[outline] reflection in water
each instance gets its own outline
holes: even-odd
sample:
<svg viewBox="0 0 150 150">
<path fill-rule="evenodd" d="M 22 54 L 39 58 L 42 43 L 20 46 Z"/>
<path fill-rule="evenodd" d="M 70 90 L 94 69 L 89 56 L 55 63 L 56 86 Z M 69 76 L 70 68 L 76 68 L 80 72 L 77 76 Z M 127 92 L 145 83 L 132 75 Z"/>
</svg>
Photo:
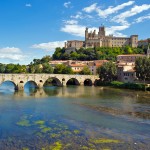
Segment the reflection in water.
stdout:
<svg viewBox="0 0 150 150">
<path fill-rule="evenodd" d="M 91 87 L 77 86 L 63 87 L 47 86 L 42 89 L 38 89 L 26 87 L 24 91 L 21 91 L 7 90 L 8 86 L 3 85 L 0 89 L 0 149 L 7 149 L 11 150 L 12 148 L 20 150 L 21 149 L 64 149 L 68 150 L 87 149 L 118 149 L 122 150 L 131 149 L 150 149 L 150 109 L 150 93 L 137 91 L 115 89 L 104 87 Z"/>
</svg>

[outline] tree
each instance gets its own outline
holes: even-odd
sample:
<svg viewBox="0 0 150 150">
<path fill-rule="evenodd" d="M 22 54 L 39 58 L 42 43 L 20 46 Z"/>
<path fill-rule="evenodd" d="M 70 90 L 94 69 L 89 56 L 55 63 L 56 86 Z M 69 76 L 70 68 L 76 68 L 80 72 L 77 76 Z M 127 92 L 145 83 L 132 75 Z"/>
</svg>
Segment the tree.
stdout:
<svg viewBox="0 0 150 150">
<path fill-rule="evenodd" d="M 99 76 L 101 80 L 102 81 L 106 82 L 110 82 L 116 80 L 117 78 L 117 69 L 116 64 L 115 64 L 112 62 L 107 62 L 105 63 L 100 67 L 98 69 Z"/>
<path fill-rule="evenodd" d="M 53 69 L 49 63 L 44 63 L 42 64 L 43 68 L 43 71 L 41 72 L 46 73 L 53 73 Z"/>
<path fill-rule="evenodd" d="M 59 64 L 55 66 L 54 70 L 54 74 L 73 74 L 73 72 L 71 68 L 66 66 L 67 65 L 61 64 Z"/>
<path fill-rule="evenodd" d="M 82 75 L 91 75 L 91 73 L 90 69 L 86 66 L 85 65 L 80 73 Z"/>
<path fill-rule="evenodd" d="M 42 65 L 43 63 L 47 63 L 53 59 L 48 55 L 46 56 L 44 56 L 41 60 Z"/>
<path fill-rule="evenodd" d="M 0 73 L 5 73 L 5 69 L 6 65 L 2 64 L 0 64 Z"/>
<path fill-rule="evenodd" d="M 7 64 L 5 69 L 5 73 L 12 73 L 12 71 L 15 65 L 13 64 Z"/>
<path fill-rule="evenodd" d="M 138 59 L 137 57 L 135 64 L 136 76 L 137 76 L 139 80 L 145 81 L 146 80 L 150 80 L 150 58 L 144 57 L 139 57 Z"/>
</svg>

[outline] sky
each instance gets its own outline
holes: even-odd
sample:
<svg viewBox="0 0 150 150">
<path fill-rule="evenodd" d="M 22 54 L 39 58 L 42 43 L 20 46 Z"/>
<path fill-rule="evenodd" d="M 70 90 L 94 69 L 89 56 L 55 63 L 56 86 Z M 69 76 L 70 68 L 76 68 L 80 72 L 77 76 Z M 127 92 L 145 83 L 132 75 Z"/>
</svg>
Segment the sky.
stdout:
<svg viewBox="0 0 150 150">
<path fill-rule="evenodd" d="M 104 25 L 106 28 L 106 35 L 112 34 L 115 36 L 122 36 L 127 37 L 133 34 L 139 34 L 139 39 L 145 39 L 150 38 L 150 0 L 130 0 L 132 1 L 124 0 L 0 0 L 0 63 L 11 63 L 28 64 L 35 58 L 41 58 L 46 55 L 52 55 L 54 52 L 56 47 L 63 47 L 65 41 L 70 40 L 84 40 L 85 27 L 89 27 L 89 31 L 97 30 L 99 26 Z"/>
</svg>

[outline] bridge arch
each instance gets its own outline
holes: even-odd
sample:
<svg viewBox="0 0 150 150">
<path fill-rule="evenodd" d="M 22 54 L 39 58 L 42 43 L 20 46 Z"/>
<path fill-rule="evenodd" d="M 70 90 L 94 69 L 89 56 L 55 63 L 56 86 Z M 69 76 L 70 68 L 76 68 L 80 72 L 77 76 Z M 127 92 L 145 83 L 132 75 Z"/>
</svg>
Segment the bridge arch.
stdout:
<svg viewBox="0 0 150 150">
<path fill-rule="evenodd" d="M 84 82 L 84 86 L 92 86 L 93 84 L 91 79 L 85 79 Z"/>
<path fill-rule="evenodd" d="M 80 81 L 79 83 L 78 79 L 74 78 L 70 78 L 66 83 L 66 85 L 80 85 Z"/>
<path fill-rule="evenodd" d="M 38 88 L 38 84 L 34 81 L 32 80 L 27 81 L 25 84 L 23 81 L 19 81 L 24 83 L 24 88 Z"/>
<path fill-rule="evenodd" d="M 61 80 L 55 77 L 48 77 L 50 78 L 46 79 L 43 85 L 44 86 L 51 85 L 58 86 L 62 86 L 62 82 L 60 81 Z"/>
<path fill-rule="evenodd" d="M 5 80 L 1 82 L 0 85 L 0 86 L 4 86 L 2 85 L 6 83 L 11 83 L 14 88 L 14 90 L 18 90 L 18 87 L 16 83 L 10 80 Z M 8 87 L 9 89 L 11 88 L 9 87 Z"/>
</svg>

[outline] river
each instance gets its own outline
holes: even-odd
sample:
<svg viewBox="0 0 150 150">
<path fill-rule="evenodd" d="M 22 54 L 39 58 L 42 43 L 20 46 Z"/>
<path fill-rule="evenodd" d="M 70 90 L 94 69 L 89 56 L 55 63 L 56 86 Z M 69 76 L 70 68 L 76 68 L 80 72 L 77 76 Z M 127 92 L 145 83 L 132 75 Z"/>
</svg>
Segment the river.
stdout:
<svg viewBox="0 0 150 150">
<path fill-rule="evenodd" d="M 130 149 L 141 150 L 150 150 L 150 93 L 141 91 L 125 90 L 106 87 L 88 87 L 80 86 L 58 87 L 53 86 L 45 87 L 42 89 L 35 89 L 27 86 L 24 91 L 17 92 L 13 90 L 13 85 L 6 83 L 0 86 L 0 150 L 126 150 Z"/>
</svg>

